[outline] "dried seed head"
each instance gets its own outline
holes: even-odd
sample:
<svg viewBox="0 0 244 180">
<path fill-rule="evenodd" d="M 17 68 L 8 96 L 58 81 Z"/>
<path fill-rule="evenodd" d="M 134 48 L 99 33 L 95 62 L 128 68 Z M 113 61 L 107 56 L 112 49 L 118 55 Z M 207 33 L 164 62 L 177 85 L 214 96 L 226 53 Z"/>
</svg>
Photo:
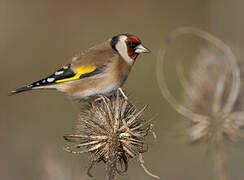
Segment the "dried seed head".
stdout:
<svg viewBox="0 0 244 180">
<path fill-rule="evenodd" d="M 71 144 L 65 148 L 68 152 L 75 153 L 81 153 L 90 152 L 92 159 L 91 166 L 88 170 L 88 176 L 91 168 L 96 162 L 102 161 L 106 163 L 111 176 L 116 173 L 122 173 L 127 171 L 129 158 L 134 158 L 138 159 L 140 154 L 147 151 L 147 146 L 145 143 L 145 138 L 151 128 L 151 124 L 144 119 L 142 115 L 147 106 L 138 111 L 136 107 L 128 101 L 126 96 L 125 98 L 119 89 L 114 97 L 108 98 L 104 96 L 100 96 L 98 99 L 94 100 L 88 108 L 81 112 L 79 119 L 79 121 L 75 135 L 67 135 L 63 137 Z"/>
<path fill-rule="evenodd" d="M 241 116 L 240 111 L 238 114 L 237 109 L 239 103 L 237 103 L 237 99 L 241 99 L 239 94 L 233 102 L 232 106 L 228 112 L 225 108 L 229 101 L 234 99 L 230 99 L 231 91 L 232 86 L 239 82 L 234 81 L 232 72 L 232 68 L 229 64 L 228 59 L 221 53 L 212 49 L 208 49 L 203 51 L 197 59 L 189 75 L 189 81 L 188 86 L 184 87 L 183 103 L 186 107 L 190 109 L 194 112 L 203 115 L 207 117 L 206 119 L 199 119 L 199 121 L 194 121 L 191 128 L 190 133 L 191 137 L 194 142 L 201 141 L 205 141 L 215 143 L 221 142 L 225 139 L 233 141 L 237 139 L 241 134 L 240 128 L 243 126 L 244 120 Z M 240 66 L 238 65 L 234 71 L 240 71 Z"/>
<path fill-rule="evenodd" d="M 244 112 L 238 111 L 237 107 L 241 100 L 241 96 L 240 92 L 241 88 L 240 82 L 241 84 L 240 66 L 237 62 L 236 58 L 229 47 L 219 39 L 204 31 L 190 27 L 183 27 L 174 31 L 170 36 L 164 47 L 159 52 L 157 68 L 157 77 L 159 86 L 163 95 L 175 110 L 190 120 L 192 126 L 190 131 L 190 135 L 193 142 L 201 142 L 203 141 L 215 143 L 222 143 L 224 139 L 235 140 L 241 135 L 240 129 L 244 126 Z M 178 70 L 179 78 L 184 90 L 183 103 L 179 103 L 170 92 L 165 81 L 163 70 L 164 60 L 167 49 L 172 42 L 178 37 L 185 34 L 189 34 L 197 36 L 206 40 L 214 45 L 219 51 L 207 50 L 202 52 L 202 53 L 197 60 L 190 73 L 190 77 L 189 81 L 184 77 L 183 66 L 179 65 L 177 69 Z"/>
</svg>

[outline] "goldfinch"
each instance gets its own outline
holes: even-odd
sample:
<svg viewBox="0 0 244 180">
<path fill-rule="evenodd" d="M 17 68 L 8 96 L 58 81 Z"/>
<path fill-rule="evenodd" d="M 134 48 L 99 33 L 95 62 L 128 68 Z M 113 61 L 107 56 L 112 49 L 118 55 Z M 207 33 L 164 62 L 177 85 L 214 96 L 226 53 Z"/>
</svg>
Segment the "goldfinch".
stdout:
<svg viewBox="0 0 244 180">
<path fill-rule="evenodd" d="M 73 100 L 79 101 L 88 99 L 97 95 L 103 95 L 108 96 L 112 95 L 115 91 L 123 85 L 126 80 L 131 69 L 136 59 L 140 53 L 150 53 L 149 49 L 145 48 L 142 44 L 139 38 L 133 35 L 129 34 L 119 34 L 101 44 L 95 46 L 73 57 L 70 63 L 57 70 L 56 72 L 47 77 L 21 88 L 11 91 L 10 95 L 12 95 L 26 91 L 32 90 L 43 89 L 55 89 L 65 93 Z"/>
</svg>

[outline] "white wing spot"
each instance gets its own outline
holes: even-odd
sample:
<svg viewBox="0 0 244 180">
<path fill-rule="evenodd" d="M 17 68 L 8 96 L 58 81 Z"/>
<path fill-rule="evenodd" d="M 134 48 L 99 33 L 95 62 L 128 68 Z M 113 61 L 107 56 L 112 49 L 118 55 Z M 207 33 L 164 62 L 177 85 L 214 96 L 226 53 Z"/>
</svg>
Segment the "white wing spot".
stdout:
<svg viewBox="0 0 244 180">
<path fill-rule="evenodd" d="M 45 83 L 46 81 L 47 80 L 43 80 L 42 83 Z"/>
<path fill-rule="evenodd" d="M 64 73 L 64 71 L 59 71 L 55 72 L 55 75 L 60 75 Z"/>
<path fill-rule="evenodd" d="M 56 79 L 54 78 L 49 78 L 48 77 L 47 82 L 52 82 Z"/>
<path fill-rule="evenodd" d="M 68 66 L 63 66 L 63 69 L 68 69 Z"/>
<path fill-rule="evenodd" d="M 27 87 L 32 87 L 34 85 L 27 85 Z"/>
<path fill-rule="evenodd" d="M 36 83 L 37 86 L 41 85 L 39 84 L 41 83 Z"/>
</svg>

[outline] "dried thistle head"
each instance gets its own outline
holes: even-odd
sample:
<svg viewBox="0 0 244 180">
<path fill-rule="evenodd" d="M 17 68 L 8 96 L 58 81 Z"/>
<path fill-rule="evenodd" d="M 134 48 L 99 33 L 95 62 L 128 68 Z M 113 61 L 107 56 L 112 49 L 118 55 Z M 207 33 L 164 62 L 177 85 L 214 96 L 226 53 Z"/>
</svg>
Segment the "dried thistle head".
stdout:
<svg viewBox="0 0 244 180">
<path fill-rule="evenodd" d="M 196 60 L 195 64 L 191 70 L 189 76 L 189 81 L 184 88 L 183 99 L 183 105 L 191 110 L 195 113 L 205 116 L 205 118 L 195 119 L 192 121 L 192 125 L 190 132 L 191 139 L 195 142 L 204 141 L 212 143 L 219 143 L 224 141 L 224 139 L 234 141 L 236 140 L 242 135 L 240 130 L 244 124 L 242 113 L 237 111 L 239 102 L 236 101 L 241 99 L 240 92 L 240 77 L 234 80 L 234 74 L 231 72 L 240 72 L 240 64 L 236 65 L 233 71 L 233 66 L 230 66 L 228 58 L 216 50 L 208 49 L 202 52 Z"/>
<path fill-rule="evenodd" d="M 241 85 L 240 66 L 237 62 L 236 58 L 229 47 L 220 40 L 204 31 L 195 28 L 188 27 L 184 28 L 180 28 L 172 33 L 164 48 L 160 52 L 158 59 L 157 72 L 158 83 L 164 96 L 176 111 L 177 111 L 188 119 L 189 119 L 191 123 L 190 136 L 193 142 L 208 142 L 216 144 L 222 143 L 226 139 L 233 141 L 237 139 L 241 134 L 240 130 L 244 125 L 244 112 L 237 111 L 236 107 L 240 104 L 239 100 L 241 99 L 240 95 Z M 171 94 L 167 86 L 165 81 L 162 67 L 164 64 L 164 58 L 167 48 L 172 41 L 179 36 L 183 35 L 188 34 L 195 35 L 208 41 L 220 50 L 219 51 L 207 50 L 202 52 L 192 69 L 189 76 L 190 76 L 189 81 L 184 75 L 184 70 L 182 64 L 177 67 L 179 78 L 184 90 L 183 97 L 183 103 L 179 103 Z"/>
<path fill-rule="evenodd" d="M 73 135 L 67 135 L 63 138 L 68 141 L 69 145 L 65 149 L 66 151 L 77 154 L 84 153 L 91 153 L 91 165 L 88 170 L 88 175 L 91 176 L 90 171 L 94 164 L 101 161 L 107 164 L 107 170 L 113 177 L 116 172 L 120 174 L 127 171 L 129 158 L 137 158 L 145 171 L 157 178 L 157 176 L 153 175 L 145 168 L 141 153 L 147 151 L 147 146 L 145 142 L 145 138 L 151 129 L 151 124 L 143 118 L 143 113 L 147 106 L 144 106 L 139 112 L 133 104 L 129 102 L 122 91 L 118 90 L 114 97 L 109 98 L 102 96 L 92 102 L 88 108 L 82 111 L 80 115 L 76 133 Z"/>
</svg>

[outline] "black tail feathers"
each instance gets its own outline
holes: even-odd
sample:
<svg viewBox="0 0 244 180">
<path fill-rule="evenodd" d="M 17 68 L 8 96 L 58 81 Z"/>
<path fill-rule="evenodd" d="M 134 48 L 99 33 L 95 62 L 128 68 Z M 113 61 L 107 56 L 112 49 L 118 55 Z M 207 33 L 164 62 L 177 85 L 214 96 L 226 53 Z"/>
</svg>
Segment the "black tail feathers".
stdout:
<svg viewBox="0 0 244 180">
<path fill-rule="evenodd" d="M 21 88 L 19 88 L 15 90 L 10 92 L 9 95 L 10 96 L 20 93 L 31 90 L 36 89 L 43 89 L 45 88 L 43 87 L 48 88 L 46 87 L 54 83 L 53 80 L 54 82 L 54 78 L 46 77 L 48 78 L 45 78 L 30 84 Z"/>
</svg>

